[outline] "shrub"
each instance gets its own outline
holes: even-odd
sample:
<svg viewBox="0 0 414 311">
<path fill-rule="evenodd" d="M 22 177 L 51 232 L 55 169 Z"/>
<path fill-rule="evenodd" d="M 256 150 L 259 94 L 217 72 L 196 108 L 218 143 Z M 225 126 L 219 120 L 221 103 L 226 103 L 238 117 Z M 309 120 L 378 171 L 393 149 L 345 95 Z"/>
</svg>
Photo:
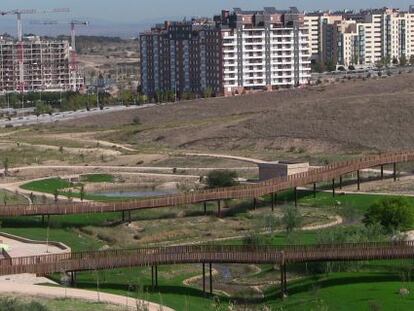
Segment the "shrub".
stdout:
<svg viewBox="0 0 414 311">
<path fill-rule="evenodd" d="M 410 228 L 414 222 L 413 212 L 411 211 L 411 207 L 407 200 L 400 198 L 388 198 L 380 201 L 370 206 L 364 217 L 363 222 L 367 226 L 369 225 L 380 224 L 383 228 L 389 232 L 398 231 Z"/>
<path fill-rule="evenodd" d="M 237 173 L 238 172 L 226 170 L 216 170 L 210 172 L 207 177 L 207 184 L 209 188 L 213 188 L 230 187 L 235 185 L 238 183 L 236 180 L 238 176 Z"/>
<path fill-rule="evenodd" d="M 282 217 L 281 221 L 287 232 L 289 234 L 295 230 L 293 229 L 295 229 L 301 226 L 302 222 L 302 217 L 299 211 L 296 207 L 289 206 L 284 209 L 283 217 Z"/>
</svg>

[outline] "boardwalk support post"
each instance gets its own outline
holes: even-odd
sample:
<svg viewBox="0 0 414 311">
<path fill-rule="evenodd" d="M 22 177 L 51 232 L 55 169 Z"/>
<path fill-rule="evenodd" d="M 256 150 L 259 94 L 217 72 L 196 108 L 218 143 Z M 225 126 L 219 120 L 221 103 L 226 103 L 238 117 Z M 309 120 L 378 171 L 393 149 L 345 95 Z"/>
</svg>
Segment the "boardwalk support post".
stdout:
<svg viewBox="0 0 414 311">
<path fill-rule="evenodd" d="M 203 291 L 203 295 L 207 294 L 206 293 L 206 285 L 205 270 L 205 263 L 203 263 L 202 266 L 202 275 Z"/>
<path fill-rule="evenodd" d="M 210 283 L 209 281 L 210 291 L 211 296 L 213 293 L 213 284 L 212 269 L 212 263 L 209 263 L 209 275 Z"/>
<path fill-rule="evenodd" d="M 128 214 L 128 222 L 131 223 L 132 221 L 131 212 L 129 209 Z"/>
<path fill-rule="evenodd" d="M 125 211 L 122 211 L 122 221 L 124 224 L 125 220 Z"/>
<path fill-rule="evenodd" d="M 393 163 L 393 174 L 394 182 L 398 181 L 397 180 L 397 164 L 395 163 Z"/>
<path fill-rule="evenodd" d="M 298 187 L 294 187 L 294 199 L 295 207 L 299 206 L 298 205 L 297 189 L 297 188 Z"/>
<path fill-rule="evenodd" d="M 221 200 L 218 200 L 217 203 L 218 212 L 217 213 L 219 218 L 221 218 Z"/>
<path fill-rule="evenodd" d="M 361 171 L 357 170 L 357 190 L 360 191 L 360 172 Z"/>
<path fill-rule="evenodd" d="M 203 202 L 204 211 L 204 215 L 207 215 L 207 202 Z"/>
<path fill-rule="evenodd" d="M 332 179 L 332 194 L 334 198 L 335 196 L 335 179 Z"/>
<path fill-rule="evenodd" d="M 313 198 L 316 198 L 316 183 L 314 183 L 313 186 Z"/>
<path fill-rule="evenodd" d="M 281 293 L 280 291 L 281 297 L 281 299 L 283 299 L 287 297 L 287 279 L 286 264 L 284 263 L 283 262 L 280 266 L 280 276 L 281 278 L 280 283 Z"/>
<path fill-rule="evenodd" d="M 256 197 L 254 198 L 253 199 L 253 209 L 256 210 L 257 205 L 257 201 Z"/>
<path fill-rule="evenodd" d="M 274 212 L 275 204 L 276 195 L 277 194 L 273 193 L 271 195 L 271 208 L 272 212 Z"/>
<path fill-rule="evenodd" d="M 385 179 L 384 178 L 384 165 L 381 165 L 381 180 Z"/>
<path fill-rule="evenodd" d="M 342 174 L 339 179 L 339 189 L 342 190 L 343 179 Z"/>
<path fill-rule="evenodd" d="M 76 284 L 76 272 L 74 271 L 72 272 L 70 272 L 70 284 L 73 288 Z"/>
<path fill-rule="evenodd" d="M 158 267 L 159 266 L 155 265 L 155 287 L 158 288 Z"/>
<path fill-rule="evenodd" d="M 153 290 L 154 288 L 154 266 L 151 266 L 151 286 Z"/>
</svg>

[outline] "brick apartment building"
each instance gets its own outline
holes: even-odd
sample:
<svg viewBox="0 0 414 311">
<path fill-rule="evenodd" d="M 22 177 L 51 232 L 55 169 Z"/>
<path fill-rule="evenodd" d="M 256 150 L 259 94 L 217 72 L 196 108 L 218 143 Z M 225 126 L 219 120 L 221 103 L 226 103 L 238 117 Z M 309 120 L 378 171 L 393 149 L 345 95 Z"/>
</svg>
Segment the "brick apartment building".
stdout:
<svg viewBox="0 0 414 311">
<path fill-rule="evenodd" d="M 140 35 L 141 63 L 141 83 L 142 91 L 152 97 L 158 92 L 173 91 L 179 93 L 190 92 L 201 95 L 208 87 L 217 95 L 234 95 L 252 91 L 276 89 L 280 87 L 290 87 L 308 83 L 310 76 L 310 56 L 308 42 L 308 31 L 304 24 L 304 14 L 293 8 L 287 11 L 280 11 L 273 8 L 266 8 L 262 11 L 244 11 L 238 8 L 231 11 L 224 11 L 213 19 L 198 19 L 180 22 L 165 22 Z"/>
</svg>

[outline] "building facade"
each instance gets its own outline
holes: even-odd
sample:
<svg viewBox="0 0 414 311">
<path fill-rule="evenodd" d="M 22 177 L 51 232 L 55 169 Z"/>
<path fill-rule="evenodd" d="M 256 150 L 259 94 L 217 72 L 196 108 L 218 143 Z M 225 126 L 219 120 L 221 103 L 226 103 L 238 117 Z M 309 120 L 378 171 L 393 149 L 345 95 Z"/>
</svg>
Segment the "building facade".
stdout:
<svg viewBox="0 0 414 311">
<path fill-rule="evenodd" d="M 233 95 L 248 91 L 276 89 L 280 87 L 289 87 L 307 84 L 310 78 L 310 55 L 308 37 L 308 33 L 304 26 L 304 15 L 295 9 L 288 11 L 279 11 L 274 8 L 265 8 L 265 11 L 243 11 L 237 8 L 233 12 L 223 11 L 220 18 L 215 18 L 219 23 L 223 41 L 222 54 L 224 71 L 222 84 L 225 95 Z"/>
<path fill-rule="evenodd" d="M 141 87 L 144 94 L 152 97 L 158 92 L 173 91 L 180 94 L 186 92 L 201 94 L 209 88 L 215 95 L 235 95 L 251 91 L 276 89 L 280 87 L 291 87 L 308 83 L 310 76 L 310 56 L 307 30 L 304 26 L 304 15 L 295 9 L 287 11 L 279 11 L 274 8 L 266 8 L 262 11 L 243 11 L 239 9 L 232 11 L 224 11 L 212 20 L 207 19 L 184 22 L 165 22 L 140 35 L 141 63 Z"/>
<path fill-rule="evenodd" d="M 414 12 L 412 7 L 409 11 L 402 11 L 395 9 L 381 8 L 383 9 L 365 10 L 357 12 L 352 12 L 346 11 L 333 13 L 325 12 L 308 13 L 305 17 L 305 24 L 314 35 L 310 37 L 312 47 L 316 47 L 317 39 L 320 49 L 316 55 L 316 48 L 312 49 L 313 57 L 314 60 L 326 63 L 331 61 L 340 65 L 374 65 L 380 62 L 385 62 L 389 63 L 399 61 L 403 58 L 409 59 L 414 53 Z M 319 36 L 316 36 L 317 18 L 318 15 L 320 25 Z"/>
<path fill-rule="evenodd" d="M 25 92 L 48 91 L 78 91 L 82 89 L 84 85 L 84 80 L 79 71 L 72 68 L 70 57 L 70 49 L 68 41 L 42 40 L 37 37 L 30 37 L 19 43 L 10 39 L 6 39 L 0 40 L 0 92 Z M 23 60 L 24 77 L 22 82 L 21 78 L 19 64 Z"/>
<path fill-rule="evenodd" d="M 193 21 L 175 22 L 166 22 L 162 25 L 158 25 L 150 31 L 140 34 L 141 64 L 141 87 L 144 94 L 151 96 L 155 96 L 157 92 L 161 92 L 172 91 L 179 95 L 187 92 L 192 93 L 199 94 L 209 89 L 213 92 L 217 94 L 221 92 L 222 69 L 221 54 L 221 40 L 220 33 L 212 22 L 208 20 L 191 20 Z"/>
</svg>

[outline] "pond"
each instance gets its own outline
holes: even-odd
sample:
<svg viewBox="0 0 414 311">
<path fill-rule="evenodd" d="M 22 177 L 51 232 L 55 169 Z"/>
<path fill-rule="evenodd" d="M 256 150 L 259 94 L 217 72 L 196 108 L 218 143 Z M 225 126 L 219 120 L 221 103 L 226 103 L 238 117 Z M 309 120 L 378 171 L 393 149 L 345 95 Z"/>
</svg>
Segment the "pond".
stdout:
<svg viewBox="0 0 414 311">
<path fill-rule="evenodd" d="M 93 193 L 93 195 L 97 195 L 102 196 L 113 198 L 139 198 L 154 197 L 158 196 L 176 194 L 178 190 L 160 190 L 156 189 L 154 190 L 149 188 L 146 188 L 142 189 L 135 190 L 117 191 L 108 191 Z"/>
</svg>

